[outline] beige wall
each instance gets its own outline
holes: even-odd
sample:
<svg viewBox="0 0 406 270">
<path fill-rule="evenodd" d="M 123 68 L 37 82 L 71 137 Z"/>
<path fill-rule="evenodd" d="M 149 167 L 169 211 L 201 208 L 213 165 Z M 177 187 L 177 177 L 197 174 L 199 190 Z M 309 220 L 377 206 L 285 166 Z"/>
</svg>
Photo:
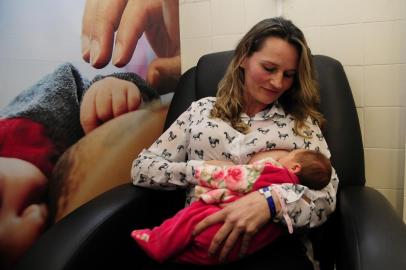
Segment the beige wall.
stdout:
<svg viewBox="0 0 406 270">
<path fill-rule="evenodd" d="M 384 194 L 401 216 L 406 205 L 406 198 L 404 194 L 405 168 L 406 74 L 406 25 L 405 21 L 406 1 L 402 0 L 202 0 L 182 0 L 180 4 L 180 16 L 182 63 L 183 71 L 195 65 L 199 57 L 206 53 L 232 49 L 240 37 L 255 23 L 261 19 L 281 14 L 292 20 L 304 31 L 314 54 L 324 54 L 336 58 L 343 64 L 351 85 L 361 125 L 365 150 L 367 185 L 374 187 Z"/>
<path fill-rule="evenodd" d="M 210 52 L 214 52 L 233 49 L 238 41 L 249 28 L 261 19 L 276 16 L 276 1 L 272 0 L 180 0 L 180 25 L 182 64 L 182 70 L 185 71 L 196 64 L 200 56 Z"/>
</svg>

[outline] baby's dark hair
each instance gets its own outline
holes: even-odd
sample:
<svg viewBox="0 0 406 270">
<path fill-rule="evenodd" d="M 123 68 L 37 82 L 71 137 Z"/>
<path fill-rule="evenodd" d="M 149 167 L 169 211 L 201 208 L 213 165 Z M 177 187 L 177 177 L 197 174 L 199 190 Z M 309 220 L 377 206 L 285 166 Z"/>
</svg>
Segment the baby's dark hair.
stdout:
<svg viewBox="0 0 406 270">
<path fill-rule="evenodd" d="M 332 168 L 330 160 L 320 152 L 312 150 L 305 150 L 307 151 L 302 151 L 295 154 L 295 157 L 302 167 L 300 171 L 296 174 L 299 179 L 301 184 L 310 188 L 314 190 L 320 190 L 327 186 L 331 178 Z"/>
</svg>

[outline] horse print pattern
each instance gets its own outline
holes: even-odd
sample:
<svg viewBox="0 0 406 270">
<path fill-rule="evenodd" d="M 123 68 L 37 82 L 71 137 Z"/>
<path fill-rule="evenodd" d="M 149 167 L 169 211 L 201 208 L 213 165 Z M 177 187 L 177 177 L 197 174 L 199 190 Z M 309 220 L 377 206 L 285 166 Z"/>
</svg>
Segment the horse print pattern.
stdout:
<svg viewBox="0 0 406 270">
<path fill-rule="evenodd" d="M 190 202 L 193 195 L 193 188 L 196 183 L 193 172 L 207 160 L 218 160 L 231 161 L 235 164 L 246 164 L 255 153 L 272 149 L 279 149 L 292 150 L 298 148 L 317 150 L 330 158 L 330 154 L 326 142 L 316 122 L 309 118 L 306 122 L 306 129 L 299 132 L 307 135 L 303 137 L 295 132 L 294 125 L 295 119 L 290 115 L 285 113 L 281 105 L 276 102 L 255 115 L 249 116 L 243 113 L 241 115 L 242 120 L 251 126 L 247 134 L 241 133 L 231 127 L 230 123 L 209 116 L 215 102 L 215 97 L 207 97 L 194 102 L 148 149 L 144 149 L 133 162 L 131 174 L 135 185 L 161 189 L 175 189 L 183 187 L 189 189 L 189 195 L 186 202 Z M 288 184 L 278 185 L 278 189 L 281 197 L 285 202 L 287 212 L 293 222 L 293 226 L 305 226 L 312 227 L 321 224 L 335 208 L 338 183 L 337 174 L 333 173 L 331 183 L 321 191 L 310 190 L 305 186 Z M 306 195 L 306 200 L 301 198 Z"/>
</svg>

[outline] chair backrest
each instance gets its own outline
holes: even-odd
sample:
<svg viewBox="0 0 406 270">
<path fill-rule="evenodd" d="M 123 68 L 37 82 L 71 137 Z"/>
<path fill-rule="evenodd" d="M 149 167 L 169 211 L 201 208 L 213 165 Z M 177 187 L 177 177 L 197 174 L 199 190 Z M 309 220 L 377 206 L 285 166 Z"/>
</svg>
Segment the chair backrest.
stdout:
<svg viewBox="0 0 406 270">
<path fill-rule="evenodd" d="M 332 163 L 338 174 L 340 181 L 340 185 L 365 185 L 364 164 L 364 158 L 360 127 L 358 118 L 351 90 L 346 76 L 342 66 L 338 61 L 330 57 L 319 55 L 314 55 L 313 59 L 318 77 L 318 81 L 320 89 L 321 103 L 320 109 L 327 120 L 327 123 L 323 129 L 323 134 L 327 141 L 332 155 Z M 233 51 L 228 51 L 216 53 L 208 54 L 201 57 L 196 67 L 191 68 L 184 74 L 183 74 L 173 97 L 166 121 L 165 128 L 169 127 L 181 113 L 187 109 L 192 102 L 201 98 L 208 96 L 215 96 L 218 83 L 225 73 L 227 67 L 233 56 Z"/>
</svg>

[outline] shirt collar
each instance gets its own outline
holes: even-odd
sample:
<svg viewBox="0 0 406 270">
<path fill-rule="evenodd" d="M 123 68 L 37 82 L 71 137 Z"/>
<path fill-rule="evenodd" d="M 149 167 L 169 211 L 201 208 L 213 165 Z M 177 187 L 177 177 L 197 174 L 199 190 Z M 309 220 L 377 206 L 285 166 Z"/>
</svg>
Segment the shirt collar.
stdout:
<svg viewBox="0 0 406 270">
<path fill-rule="evenodd" d="M 244 121 L 244 119 L 255 120 L 265 120 L 269 119 L 273 117 L 283 118 L 286 117 L 285 111 L 284 111 L 282 107 L 278 101 L 275 101 L 275 102 L 267 106 L 264 110 L 259 112 L 255 115 L 251 117 L 249 117 L 246 113 L 242 113 L 241 116 Z"/>
</svg>

